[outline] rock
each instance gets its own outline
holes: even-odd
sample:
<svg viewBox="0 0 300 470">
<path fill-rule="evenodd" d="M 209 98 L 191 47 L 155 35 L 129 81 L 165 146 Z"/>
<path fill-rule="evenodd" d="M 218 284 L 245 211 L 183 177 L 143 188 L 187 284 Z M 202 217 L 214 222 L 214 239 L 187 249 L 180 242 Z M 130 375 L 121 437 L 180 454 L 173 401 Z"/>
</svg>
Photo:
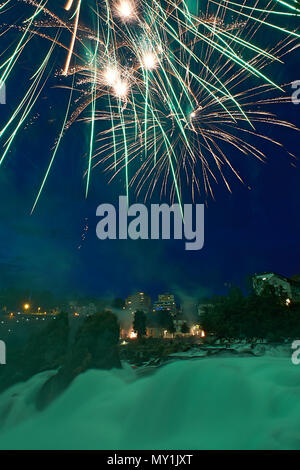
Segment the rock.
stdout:
<svg viewBox="0 0 300 470">
<path fill-rule="evenodd" d="M 253 353 L 252 349 L 252 345 L 251 343 L 247 343 L 243 341 L 237 344 L 232 345 L 231 349 L 238 353 L 246 353 L 251 354 Z"/>
<path fill-rule="evenodd" d="M 266 347 L 264 345 L 260 344 L 257 344 L 253 345 L 252 351 L 255 356 L 262 356 L 264 355 L 266 351 Z"/>
<path fill-rule="evenodd" d="M 104 369 L 121 368 L 121 364 L 118 351 L 119 333 L 119 325 L 116 316 L 109 312 L 104 312 L 87 317 L 84 322 L 78 330 L 72 347 L 59 371 L 44 384 L 37 397 L 37 406 L 40 411 L 48 405 L 66 389 L 78 375 L 91 368 L 100 369 Z"/>
<path fill-rule="evenodd" d="M 69 327 L 67 314 L 61 313 L 54 320 L 50 320 L 46 327 L 33 334 L 29 339 L 23 350 L 15 352 L 13 356 L 9 358 L 8 364 L 4 367 L 0 369 L 0 392 L 13 385 L 18 382 L 23 382 L 35 375 L 46 370 L 57 369 L 63 362 L 67 352 L 68 345 Z"/>
</svg>

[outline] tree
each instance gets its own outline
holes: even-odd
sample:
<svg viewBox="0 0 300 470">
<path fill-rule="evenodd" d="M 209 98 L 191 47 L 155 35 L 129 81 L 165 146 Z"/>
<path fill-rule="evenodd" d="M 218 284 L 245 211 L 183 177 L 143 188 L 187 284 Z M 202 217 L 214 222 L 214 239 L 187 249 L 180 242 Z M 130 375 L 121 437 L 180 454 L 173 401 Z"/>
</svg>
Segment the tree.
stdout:
<svg viewBox="0 0 300 470">
<path fill-rule="evenodd" d="M 139 310 L 135 312 L 134 316 L 133 329 L 137 334 L 138 338 L 140 338 L 146 334 L 146 316 L 144 312 L 140 310 Z"/>
<path fill-rule="evenodd" d="M 125 303 L 123 299 L 121 298 L 115 298 L 112 303 L 112 307 L 119 310 L 123 309 L 123 308 L 125 305 Z"/>
<path fill-rule="evenodd" d="M 204 330 L 209 333 L 212 333 L 221 338 L 236 338 L 243 337 L 244 331 L 243 327 L 246 316 L 245 309 L 246 311 L 246 300 L 239 288 L 231 287 L 227 296 L 220 296 L 216 297 L 211 300 L 211 306 L 204 309 L 204 312 L 201 317 L 201 324 Z"/>
<path fill-rule="evenodd" d="M 174 333 L 176 330 L 174 324 L 173 318 L 169 310 L 159 310 L 157 313 L 157 322 L 159 326 L 165 329 L 170 333 Z"/>
<path fill-rule="evenodd" d="M 181 333 L 186 334 L 190 332 L 190 328 L 188 326 L 187 322 L 184 322 L 181 326 Z"/>
<path fill-rule="evenodd" d="M 270 341 L 280 341 L 285 338 L 296 338 L 300 333 L 300 306 L 297 304 L 286 305 L 286 293 L 281 289 L 276 288 L 269 283 L 265 283 L 262 291 L 258 294 L 254 291 L 245 298 L 238 289 L 231 289 L 227 296 L 217 297 L 211 300 L 211 305 L 204 309 L 204 313 L 201 317 L 201 325 L 206 332 L 211 333 L 220 338 L 231 338 L 242 339 L 265 338 Z"/>
<path fill-rule="evenodd" d="M 167 328 L 168 332 L 172 334 L 174 334 L 176 331 L 175 324 L 174 326 L 173 318 L 171 322 L 170 322 L 168 327 Z"/>
</svg>

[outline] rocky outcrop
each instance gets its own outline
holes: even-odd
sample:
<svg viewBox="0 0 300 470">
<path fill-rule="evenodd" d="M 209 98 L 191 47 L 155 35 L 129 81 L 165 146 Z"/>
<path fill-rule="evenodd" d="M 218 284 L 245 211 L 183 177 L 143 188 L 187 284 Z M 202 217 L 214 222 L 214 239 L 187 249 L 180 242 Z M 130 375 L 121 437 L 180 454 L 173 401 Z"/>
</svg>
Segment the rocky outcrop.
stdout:
<svg viewBox="0 0 300 470">
<path fill-rule="evenodd" d="M 4 390 L 18 382 L 23 382 L 35 375 L 46 370 L 57 369 L 63 362 L 67 352 L 68 344 L 69 328 L 68 315 L 61 313 L 49 321 L 46 327 L 36 332 L 32 335 L 23 349 L 16 351 L 13 355 L 8 357 L 7 364 L 0 369 L 0 392 Z"/>
<path fill-rule="evenodd" d="M 119 335 L 119 325 L 116 316 L 109 312 L 105 312 L 85 318 L 86 319 L 78 330 L 74 341 L 66 357 L 64 362 L 56 375 L 52 376 L 42 387 L 37 397 L 37 406 L 40 411 L 48 405 L 65 390 L 78 375 L 91 368 L 100 369 L 105 369 L 120 368 L 121 366 L 118 349 Z"/>
</svg>

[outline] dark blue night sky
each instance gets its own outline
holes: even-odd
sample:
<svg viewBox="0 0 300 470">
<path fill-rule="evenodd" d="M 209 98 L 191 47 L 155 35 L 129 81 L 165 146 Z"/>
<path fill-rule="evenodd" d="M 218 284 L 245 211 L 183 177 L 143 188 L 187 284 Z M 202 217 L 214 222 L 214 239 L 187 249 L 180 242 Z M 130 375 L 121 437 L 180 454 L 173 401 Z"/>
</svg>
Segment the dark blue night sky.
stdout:
<svg viewBox="0 0 300 470">
<path fill-rule="evenodd" d="M 245 180 L 245 186 L 231 176 L 232 194 L 228 192 L 222 183 L 214 187 L 215 197 L 206 200 L 205 221 L 205 246 L 200 252 L 186 252 L 183 241 L 99 241 L 96 236 L 96 207 L 103 202 L 116 202 L 119 194 L 124 194 L 123 181 L 117 179 L 108 186 L 108 177 L 99 166 L 92 174 L 90 193 L 86 201 L 84 194 L 85 186 L 83 174 L 87 164 L 86 145 L 89 136 L 86 124 L 76 123 L 66 135 L 44 191 L 34 214 L 29 214 L 51 154 L 50 150 L 61 124 L 63 104 L 69 98 L 64 91 L 48 88 L 30 117 L 38 116 L 18 136 L 0 171 L 1 287 L 13 286 L 48 289 L 61 293 L 79 292 L 83 295 L 105 295 L 124 296 L 138 289 L 154 294 L 161 291 L 182 291 L 189 294 L 206 295 L 224 292 L 228 283 L 244 286 L 248 275 L 256 272 L 273 270 L 289 276 L 300 272 L 299 226 L 300 201 L 299 178 L 299 164 L 280 148 L 263 142 L 263 151 L 269 156 L 267 164 L 231 152 L 231 158 Z M 7 105 L 0 106 L 0 123 L 5 123 L 23 86 L 20 74 L 10 80 L 7 90 Z M 299 154 L 299 136 L 293 131 L 275 128 L 263 130 L 267 135 L 278 138 L 291 153 Z M 298 51 L 287 57 L 287 65 L 281 67 L 277 81 L 286 83 L 300 78 L 297 74 Z M 281 117 L 299 124 L 300 105 L 287 104 L 277 109 Z M 19 74 L 30 69 L 30 58 L 25 56 Z M 83 231 L 87 220 L 88 232 Z M 187 194 L 182 200 L 189 202 Z M 196 202 L 205 202 L 201 197 Z M 161 202 L 169 202 L 168 197 Z M 83 232 L 87 236 L 81 240 Z M 132 202 L 136 199 L 132 193 Z"/>
</svg>

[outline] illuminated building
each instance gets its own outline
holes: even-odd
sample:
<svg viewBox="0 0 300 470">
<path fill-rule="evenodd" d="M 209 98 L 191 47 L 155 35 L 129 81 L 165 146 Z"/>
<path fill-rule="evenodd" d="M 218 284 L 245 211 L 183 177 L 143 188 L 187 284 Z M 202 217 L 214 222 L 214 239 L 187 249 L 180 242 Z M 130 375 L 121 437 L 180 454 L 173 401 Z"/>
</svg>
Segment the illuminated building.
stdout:
<svg viewBox="0 0 300 470">
<path fill-rule="evenodd" d="M 151 324 L 151 325 L 147 327 L 146 332 L 146 336 L 149 337 L 156 338 L 160 338 L 173 337 L 173 335 L 169 334 L 169 336 L 167 330 L 164 328 L 160 326 L 154 325 Z"/>
<path fill-rule="evenodd" d="M 129 296 L 127 298 L 125 301 L 125 306 L 128 311 L 133 314 L 137 311 L 139 310 L 145 312 L 143 313 L 147 313 L 150 311 L 151 305 L 151 300 L 150 296 L 149 296 L 144 293 L 140 292 Z"/>
<path fill-rule="evenodd" d="M 175 301 L 174 295 L 167 293 L 166 294 L 162 294 L 158 295 L 158 300 L 154 303 L 153 307 L 153 311 L 166 310 L 170 312 L 172 316 L 175 316 L 176 314 L 177 309 Z"/>
<path fill-rule="evenodd" d="M 263 273 L 254 275 L 252 279 L 254 291 L 258 294 L 262 292 L 265 284 L 268 284 L 274 287 L 277 294 L 284 293 L 286 296 L 286 305 L 288 306 L 292 302 L 300 302 L 300 282 L 273 272 L 267 272 Z"/>
</svg>

